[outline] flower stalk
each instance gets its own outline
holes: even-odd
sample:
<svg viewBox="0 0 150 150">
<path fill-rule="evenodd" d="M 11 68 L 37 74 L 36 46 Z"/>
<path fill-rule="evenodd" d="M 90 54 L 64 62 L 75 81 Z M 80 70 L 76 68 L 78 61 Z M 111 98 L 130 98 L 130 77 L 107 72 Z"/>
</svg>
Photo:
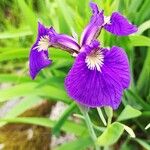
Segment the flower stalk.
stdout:
<svg viewBox="0 0 150 150">
<path fill-rule="evenodd" d="M 97 137 L 93 127 L 93 124 L 92 123 L 89 115 L 88 112 L 85 107 L 81 106 L 79 106 L 80 110 L 84 117 L 85 122 L 88 128 L 89 133 L 95 145 L 95 149 L 97 150 L 101 150 L 100 149 L 95 143 L 97 139 Z"/>
<path fill-rule="evenodd" d="M 98 114 L 104 125 L 105 127 L 107 125 L 106 121 L 101 110 L 101 108 L 97 107 Z"/>
</svg>

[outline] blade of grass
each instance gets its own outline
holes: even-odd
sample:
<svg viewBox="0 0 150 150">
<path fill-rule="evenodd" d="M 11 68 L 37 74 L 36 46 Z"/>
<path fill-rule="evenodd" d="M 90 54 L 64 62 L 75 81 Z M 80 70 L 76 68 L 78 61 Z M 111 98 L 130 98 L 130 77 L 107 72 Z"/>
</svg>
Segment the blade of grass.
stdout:
<svg viewBox="0 0 150 150">
<path fill-rule="evenodd" d="M 72 102 L 64 112 L 61 116 L 60 118 L 54 126 L 52 130 L 53 135 L 54 134 L 58 134 L 59 133 L 61 128 L 67 119 L 76 107 L 76 103 L 74 102 Z"/>
<path fill-rule="evenodd" d="M 138 32 L 135 34 L 141 34 L 145 31 L 150 28 L 150 20 L 147 21 L 141 24 L 138 28 Z"/>
<path fill-rule="evenodd" d="M 132 45 L 135 46 L 150 46 L 150 38 L 147 37 L 142 35 L 137 35 L 133 36 L 130 36 L 129 38 L 131 42 Z"/>
<path fill-rule="evenodd" d="M 0 33 L 0 39 L 4 39 L 13 38 L 14 39 L 15 38 L 22 37 L 26 36 L 33 35 L 32 31 L 30 30 L 24 30 L 26 31 L 22 30 L 23 31 L 17 30 L 19 31 L 11 32 L 6 31 L 8 32 L 4 32 Z"/>
<path fill-rule="evenodd" d="M 150 86 L 150 47 L 147 52 L 146 58 L 144 62 L 144 65 L 138 79 L 137 84 L 137 88 L 138 92 L 142 94 L 143 95 L 147 96 L 149 94 Z M 143 90 L 144 88 L 144 92 Z"/>
<path fill-rule="evenodd" d="M 11 99 L 16 97 L 20 97 L 30 95 L 42 96 L 47 97 L 52 99 L 50 100 L 60 100 L 66 103 L 70 103 L 70 100 L 65 91 L 65 90 L 59 87 L 57 87 L 57 88 L 53 86 L 47 85 L 40 87 L 38 87 L 38 83 L 30 82 L 26 83 L 24 83 L 10 87 L 11 88 L 4 89 L 0 91 L 0 102 L 3 102 Z"/>
<path fill-rule="evenodd" d="M 93 143 L 90 137 L 86 137 L 84 138 L 79 138 L 76 140 L 69 142 L 67 142 L 63 144 L 58 147 L 55 147 L 57 148 L 53 150 L 83 150 L 88 149 L 86 148 L 93 145 Z"/>
<path fill-rule="evenodd" d="M 56 122 L 51 120 L 47 118 L 39 117 L 19 117 L 15 118 L 0 118 L 1 123 L 2 122 L 15 123 L 19 123 L 32 124 L 46 127 L 51 128 L 53 127 Z M 88 134 L 87 135 L 87 130 L 84 126 L 80 124 L 76 124 L 75 122 L 67 121 L 66 121 L 63 126 L 62 129 L 62 131 L 69 132 L 67 133 L 72 133 L 78 136 L 87 136 Z"/>
<path fill-rule="evenodd" d="M 34 34 L 37 33 L 37 24 L 38 20 L 36 15 L 35 14 L 28 6 L 24 0 L 17 0 L 19 7 L 20 8 L 23 15 L 27 24 L 29 24 L 29 25 L 31 29 L 34 33 Z"/>
<path fill-rule="evenodd" d="M 68 7 L 69 7 L 66 3 L 65 1 L 60 0 L 56 0 L 57 4 L 59 7 L 59 8 L 61 11 L 68 26 L 71 32 L 71 34 L 74 28 L 74 23 L 72 18 L 73 18 L 71 14 L 71 12 L 70 12 Z"/>
</svg>

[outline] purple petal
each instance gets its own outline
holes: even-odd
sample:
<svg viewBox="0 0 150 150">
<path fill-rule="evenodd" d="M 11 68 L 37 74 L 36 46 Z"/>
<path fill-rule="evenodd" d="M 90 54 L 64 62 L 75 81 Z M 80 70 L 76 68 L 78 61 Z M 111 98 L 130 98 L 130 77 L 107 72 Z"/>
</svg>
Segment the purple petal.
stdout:
<svg viewBox="0 0 150 150">
<path fill-rule="evenodd" d="M 104 18 L 103 11 L 99 11 L 98 8 L 98 6 L 94 3 L 90 3 L 90 6 L 92 10 L 93 14 L 91 18 L 90 22 L 86 27 L 83 32 L 81 36 L 80 42 L 81 46 L 86 44 L 90 44 L 91 42 L 97 38 L 101 30 L 102 26 L 104 22 Z"/>
<path fill-rule="evenodd" d="M 41 69 L 45 68 L 46 67 L 51 64 L 51 60 L 49 60 L 48 53 L 48 48 L 50 43 L 49 42 L 49 37 L 48 35 L 49 29 L 44 26 L 40 23 L 38 23 L 38 34 L 37 39 L 35 43 L 32 47 L 30 52 L 29 61 L 29 67 L 30 77 L 31 75 L 32 79 L 34 79 Z"/>
<path fill-rule="evenodd" d="M 51 41 L 51 45 L 54 47 L 62 49 L 67 50 L 70 52 L 79 51 L 80 47 L 78 44 L 78 42 L 72 37 L 64 34 L 60 34 L 56 33 L 56 32 L 51 26 L 51 28 L 49 32 L 49 36 Z"/>
<path fill-rule="evenodd" d="M 80 52 L 85 52 L 87 55 L 90 54 L 93 49 L 95 49 L 99 48 L 100 44 L 100 42 L 96 40 L 95 40 L 90 43 L 92 44 L 82 46 L 80 50 Z"/>
<path fill-rule="evenodd" d="M 38 51 L 34 49 L 34 50 L 32 49 L 30 53 L 29 63 L 30 71 L 30 75 L 32 78 L 33 80 L 40 71 L 42 69 L 50 65 L 52 62 L 53 61 L 49 60 L 48 55 L 48 51 L 43 51 L 45 50 L 38 52 Z"/>
<path fill-rule="evenodd" d="M 97 4 L 93 2 L 90 2 L 90 6 L 92 10 L 93 15 L 94 14 L 98 14 L 99 12 L 99 10 Z"/>
<path fill-rule="evenodd" d="M 123 89 L 125 89 L 129 87 L 130 81 L 130 68 L 128 58 L 126 54 L 122 48 L 115 46 L 114 46 L 110 49 L 112 50 L 106 51 L 105 56 L 105 65 L 106 69 L 109 68 L 112 73 L 114 72 L 116 77 L 116 75 L 119 77 L 120 81 L 121 84 Z"/>
<path fill-rule="evenodd" d="M 50 29 L 45 27 L 44 25 L 39 22 L 38 23 L 38 33 L 37 40 L 39 40 L 39 38 L 43 36 L 48 35 L 48 33 Z"/>
<path fill-rule="evenodd" d="M 125 53 L 121 48 L 117 47 L 112 47 L 108 52 L 107 48 L 102 50 L 104 55 L 104 63 L 101 69 L 101 71 L 96 70 L 96 69 L 92 70 L 88 69 L 87 65 L 85 62 L 87 56 L 86 49 L 85 52 L 81 52 L 76 59 L 74 64 L 67 76 L 65 81 L 65 85 L 68 95 L 72 98 L 79 103 L 88 107 L 96 107 L 109 106 L 113 108 L 114 109 L 118 108 L 119 104 L 120 104 L 123 90 L 129 86 L 130 78 L 129 69 L 129 65 L 127 57 Z"/>
<path fill-rule="evenodd" d="M 137 32 L 137 30 L 138 30 L 136 26 L 130 23 L 127 19 L 128 18 L 126 18 L 119 13 L 118 12 L 114 12 L 111 17 L 110 20 L 110 22 L 105 24 L 104 27 L 105 29 L 113 34 L 120 36 L 126 36 L 133 33 Z"/>
</svg>

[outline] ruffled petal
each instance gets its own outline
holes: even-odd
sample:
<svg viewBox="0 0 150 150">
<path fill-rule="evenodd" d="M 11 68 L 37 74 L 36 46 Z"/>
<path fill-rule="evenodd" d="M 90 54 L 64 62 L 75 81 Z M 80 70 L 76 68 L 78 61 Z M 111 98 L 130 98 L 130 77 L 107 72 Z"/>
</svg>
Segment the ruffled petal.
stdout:
<svg viewBox="0 0 150 150">
<path fill-rule="evenodd" d="M 129 69 L 129 65 L 127 57 L 125 53 L 121 48 L 117 47 L 111 47 L 113 48 L 108 51 L 107 49 L 103 50 L 102 49 L 104 56 L 104 63 L 101 69 L 101 71 L 96 70 L 96 69 L 92 70 L 88 69 L 87 65 L 85 62 L 85 60 L 87 56 L 86 52 L 81 52 L 76 59 L 74 64 L 67 76 L 65 81 L 65 85 L 68 95 L 76 101 L 81 104 L 88 107 L 96 107 L 109 106 L 113 108 L 114 109 L 118 108 L 119 104 L 120 104 L 123 90 L 129 86 L 130 78 Z"/>
<path fill-rule="evenodd" d="M 35 50 L 31 50 L 29 58 L 29 66 L 30 70 L 28 71 L 30 71 L 30 75 L 32 78 L 33 80 L 40 71 L 42 69 L 50 65 L 52 62 L 53 61 L 49 60 L 48 53 L 48 51 L 43 51 L 45 50 L 39 51 L 38 51 L 34 49 Z"/>
<path fill-rule="evenodd" d="M 104 25 L 104 27 L 105 29 L 113 34 L 120 36 L 126 36 L 133 33 L 137 32 L 137 30 L 138 30 L 136 26 L 130 23 L 124 16 L 117 12 L 114 12 L 110 18 L 110 21 Z"/>
<path fill-rule="evenodd" d="M 55 32 L 57 31 L 53 30 L 55 29 L 51 27 L 49 33 L 50 40 L 51 42 L 51 46 L 62 49 L 67 50 L 67 51 L 73 53 L 71 52 L 78 51 L 79 51 L 80 47 L 78 44 L 78 40 L 77 42 L 73 37 L 63 34 L 59 34 Z"/>
<path fill-rule="evenodd" d="M 91 18 L 90 22 L 86 27 L 82 33 L 81 35 L 80 44 L 81 46 L 86 44 L 90 44 L 91 42 L 97 38 L 101 30 L 102 26 L 104 22 L 104 18 L 103 11 L 99 11 L 98 8 L 98 7 L 95 3 L 91 2 L 90 5 L 90 6 L 92 10 L 93 14 Z"/>
<path fill-rule="evenodd" d="M 116 77 L 116 75 L 119 77 L 120 81 L 121 84 L 123 89 L 125 89 L 129 87 L 130 81 L 130 68 L 128 58 L 126 54 L 122 48 L 115 46 L 114 46 L 108 51 L 106 51 L 105 56 L 105 67 L 106 69 L 109 68 L 112 74 L 114 72 Z"/>
</svg>

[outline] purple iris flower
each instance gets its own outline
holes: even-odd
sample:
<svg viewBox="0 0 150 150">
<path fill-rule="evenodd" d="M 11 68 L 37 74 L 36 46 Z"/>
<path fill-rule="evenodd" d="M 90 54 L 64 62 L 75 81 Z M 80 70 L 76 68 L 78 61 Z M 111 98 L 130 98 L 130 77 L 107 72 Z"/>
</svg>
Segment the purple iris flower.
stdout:
<svg viewBox="0 0 150 150">
<path fill-rule="evenodd" d="M 63 49 L 75 56 L 75 61 L 67 76 L 65 80 L 65 87 L 67 91 L 68 95 L 80 104 L 89 107 L 96 107 L 109 106 L 113 108 L 113 109 L 117 109 L 121 101 L 123 90 L 129 87 L 130 79 L 130 75 L 129 64 L 127 56 L 123 49 L 114 45 L 112 48 L 105 48 L 101 47 L 100 42 L 96 39 L 99 35 L 101 30 L 104 29 L 113 34 L 120 36 L 126 36 L 133 33 L 137 32 L 137 26 L 133 25 L 123 16 L 119 13 L 115 12 L 109 17 L 104 16 L 104 12 L 99 10 L 97 5 L 91 1 L 90 5 L 93 14 L 89 23 L 84 30 L 81 36 L 80 41 L 80 45 L 73 37 L 62 34 L 56 33 L 54 29 L 45 27 L 39 23 L 38 34 L 37 40 L 31 49 L 30 56 L 30 76 L 34 79 L 38 72 L 45 67 L 49 66 L 52 62 L 48 57 L 48 47 L 54 47 Z"/>
<path fill-rule="evenodd" d="M 49 47 L 61 48 L 62 49 L 69 52 L 70 53 L 78 52 L 80 48 L 80 47 L 77 43 L 75 39 L 67 35 L 61 34 L 57 34 L 53 28 L 54 27 L 46 28 L 45 26 L 40 23 L 38 23 L 38 34 L 36 42 L 34 44 L 31 49 L 29 59 L 29 68 L 30 76 L 34 79 L 41 69 L 42 69 L 52 64 L 52 60 L 49 59 L 48 50 Z"/>
</svg>

